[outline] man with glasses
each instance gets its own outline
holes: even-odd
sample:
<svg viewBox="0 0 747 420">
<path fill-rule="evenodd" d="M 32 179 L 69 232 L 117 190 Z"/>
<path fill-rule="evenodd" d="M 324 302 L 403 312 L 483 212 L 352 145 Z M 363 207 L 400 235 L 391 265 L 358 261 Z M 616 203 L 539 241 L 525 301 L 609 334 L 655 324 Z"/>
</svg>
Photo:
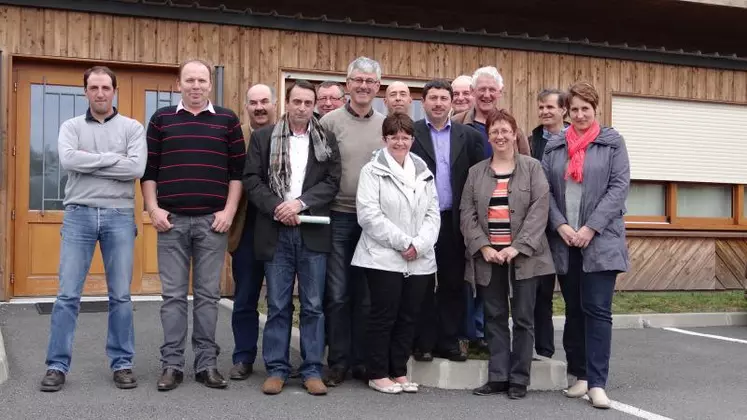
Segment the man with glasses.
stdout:
<svg viewBox="0 0 747 420">
<path fill-rule="evenodd" d="M 325 81 L 316 87 L 317 99 L 317 118 L 320 118 L 332 111 L 336 110 L 344 105 L 345 94 L 344 89 L 341 84 L 333 81 Z"/>
<path fill-rule="evenodd" d="M 380 87 L 381 68 L 378 62 L 366 57 L 358 57 L 348 66 L 346 87 L 350 98 L 344 106 L 325 115 L 321 120 L 322 126 L 333 133 L 337 139 L 341 158 L 342 172 L 339 191 L 331 207 L 332 250 L 327 263 L 326 297 L 325 308 L 329 371 L 324 379 L 327 386 L 336 386 L 344 381 L 348 370 L 352 368 L 354 378 L 366 380 L 364 362 L 366 320 L 370 304 L 367 284 L 360 268 L 351 267 L 351 260 L 361 233 L 356 214 L 356 197 L 359 174 L 363 166 L 370 161 L 373 151 L 382 147 L 382 126 L 385 116 L 373 109 L 373 101 Z"/>
</svg>

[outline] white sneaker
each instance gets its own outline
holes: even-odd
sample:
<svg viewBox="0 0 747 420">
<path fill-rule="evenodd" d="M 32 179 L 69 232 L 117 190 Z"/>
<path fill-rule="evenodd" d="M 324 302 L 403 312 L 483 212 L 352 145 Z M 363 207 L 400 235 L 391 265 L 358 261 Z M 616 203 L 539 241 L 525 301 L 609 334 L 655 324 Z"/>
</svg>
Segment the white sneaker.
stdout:
<svg viewBox="0 0 747 420">
<path fill-rule="evenodd" d="M 408 382 L 400 384 L 402 388 L 402 391 L 406 393 L 417 393 L 419 388 L 419 384 L 412 382 Z"/>
<path fill-rule="evenodd" d="M 601 409 L 609 409 L 611 405 L 610 399 L 608 398 L 604 389 L 599 387 L 594 387 L 589 390 L 587 394 L 593 406 L 593 407 Z"/>
<path fill-rule="evenodd" d="M 575 384 L 568 388 L 565 395 L 569 398 L 580 398 L 587 394 L 588 390 L 588 382 L 585 380 L 577 380 Z"/>
</svg>

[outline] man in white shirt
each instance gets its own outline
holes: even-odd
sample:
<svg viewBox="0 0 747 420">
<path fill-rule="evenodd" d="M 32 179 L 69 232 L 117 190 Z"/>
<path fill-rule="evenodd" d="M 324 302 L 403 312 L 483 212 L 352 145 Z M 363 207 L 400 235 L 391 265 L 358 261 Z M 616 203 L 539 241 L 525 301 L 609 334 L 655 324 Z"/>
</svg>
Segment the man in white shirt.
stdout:
<svg viewBox="0 0 747 420">
<path fill-rule="evenodd" d="M 325 341 L 323 306 L 327 255 L 331 249 L 331 230 L 328 224 L 301 223 L 299 215 L 329 216 L 330 206 L 338 191 L 341 174 L 340 155 L 334 134 L 324 129 L 313 115 L 316 98 L 314 86 L 309 81 L 299 80 L 289 87 L 286 94 L 286 111 L 277 124 L 253 131 L 246 162 L 243 181 L 248 197 L 258 210 L 254 241 L 256 259 L 265 262 L 265 275 L 267 288 L 268 316 L 263 335 L 263 356 L 268 376 L 262 389 L 265 394 L 280 394 L 291 371 L 288 353 L 293 307 L 292 302 L 293 284 L 297 275 L 300 304 L 300 338 L 304 359 L 299 371 L 306 389 L 311 395 L 324 395 L 328 391 L 321 378 Z"/>
</svg>

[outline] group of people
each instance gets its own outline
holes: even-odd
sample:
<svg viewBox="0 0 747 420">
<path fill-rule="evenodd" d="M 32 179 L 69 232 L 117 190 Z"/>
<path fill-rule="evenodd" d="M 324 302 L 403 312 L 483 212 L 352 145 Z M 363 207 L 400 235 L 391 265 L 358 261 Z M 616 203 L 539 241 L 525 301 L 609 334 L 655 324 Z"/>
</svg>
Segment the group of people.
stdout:
<svg viewBox="0 0 747 420">
<path fill-rule="evenodd" d="M 465 362 L 470 345 L 487 348 L 490 354 L 488 382 L 474 391 L 478 396 L 505 393 L 514 400 L 526 396 L 533 355 L 553 357 L 552 300 L 557 275 L 567 308 L 563 341 L 569 372 L 578 379 L 567 391 L 569 398 L 588 395 L 594 407 L 610 407 L 605 393 L 611 344 L 611 303 L 617 274 L 629 268 L 623 218 L 629 185 L 629 161 L 622 136 L 596 121 L 599 94 L 589 83 L 575 83 L 568 92 L 546 89 L 537 97 L 540 124 L 527 139 L 510 113 L 499 106 L 504 80 L 494 67 L 484 67 L 452 81 L 431 80 L 422 87 L 423 120 L 413 121 L 409 115 L 412 100 L 406 83 L 390 83 L 385 94 L 386 116 L 372 108 L 381 83 L 381 65 L 371 58 L 358 57 L 348 65 L 346 83 L 295 81 L 286 88 L 284 113 L 277 118 L 275 90 L 261 83 L 248 88 L 246 102 L 248 122 L 242 126 L 234 111 L 210 103 L 212 68 L 200 59 L 184 62 L 179 71 L 180 104 L 157 110 L 146 127 L 120 113 L 112 106 L 117 76 L 106 67 L 93 67 L 84 74 L 84 88 L 91 106 L 86 114 L 62 123 L 59 142 L 60 165 L 68 172 L 62 233 L 59 292 L 53 309 L 46 372 L 40 389 L 59 391 L 68 372 L 81 291 L 97 240 L 105 262 L 110 305 L 107 349 L 115 385 L 123 389 L 138 386 L 132 370 L 134 335 L 129 287 L 132 274 L 135 181 L 140 180 L 146 210 L 158 235 L 158 263 L 163 299 L 160 391 L 175 389 L 183 380 L 187 331 L 187 296 L 191 273 L 194 298 L 192 341 L 195 379 L 214 389 L 228 384 L 217 368 L 218 346 L 215 341 L 220 279 L 226 249 L 230 254 L 235 288 L 232 324 L 235 345 L 229 379 L 242 381 L 252 374 L 259 336 L 257 305 L 264 282 L 268 309 L 261 348 L 267 375 L 261 391 L 278 395 L 292 375 L 300 375 L 308 393 L 321 396 L 345 381 L 349 373 L 380 393 L 417 393 L 418 385 L 407 378 L 407 359 L 429 362 L 436 357 Z M 288 360 L 296 279 L 300 309 L 301 365 L 294 368 Z M 513 340 L 508 325 L 509 311 L 513 320 Z"/>
</svg>

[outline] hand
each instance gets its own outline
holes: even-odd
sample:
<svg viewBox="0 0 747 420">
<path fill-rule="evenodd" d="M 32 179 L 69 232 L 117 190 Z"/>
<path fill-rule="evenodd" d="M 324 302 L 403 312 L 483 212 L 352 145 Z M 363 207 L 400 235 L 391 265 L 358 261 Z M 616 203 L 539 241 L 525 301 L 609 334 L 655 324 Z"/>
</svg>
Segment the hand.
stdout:
<svg viewBox="0 0 747 420">
<path fill-rule="evenodd" d="M 412 261 L 416 259 L 417 257 L 417 252 L 413 245 L 410 245 L 406 250 L 401 252 L 402 257 L 407 261 Z"/>
<path fill-rule="evenodd" d="M 510 246 L 501 250 L 499 253 L 504 262 L 510 262 L 517 256 L 519 252 L 514 248 Z"/>
<path fill-rule="evenodd" d="M 291 217 L 299 213 L 303 207 L 300 200 L 296 199 L 294 200 L 284 201 L 277 206 L 274 211 L 274 217 L 280 221 L 287 220 Z"/>
<path fill-rule="evenodd" d="M 595 231 L 590 228 L 584 226 L 579 229 L 576 235 L 574 242 L 574 246 L 581 248 L 587 248 L 589 244 L 595 235 Z"/>
<path fill-rule="evenodd" d="M 497 251 L 491 246 L 483 246 L 480 250 L 482 254 L 484 260 L 489 263 L 494 263 L 503 264 L 505 258 Z"/>
<path fill-rule="evenodd" d="M 157 208 L 151 210 L 149 213 L 152 223 L 154 227 L 157 231 L 162 233 L 170 230 L 174 226 L 168 221 L 169 212 L 163 209 L 157 207 Z"/>
<path fill-rule="evenodd" d="M 215 217 L 214 221 L 211 227 L 215 232 L 220 233 L 224 233 L 228 231 L 232 224 L 235 213 L 225 209 L 214 213 Z"/>
<path fill-rule="evenodd" d="M 562 224 L 557 230 L 560 236 L 564 242 L 567 246 L 575 246 L 574 242 L 577 234 L 576 231 L 567 224 Z"/>
<path fill-rule="evenodd" d="M 299 216 L 296 214 L 292 214 L 290 215 L 284 219 L 280 219 L 279 221 L 285 225 L 288 226 L 296 226 L 300 224 L 301 222 Z"/>
</svg>

